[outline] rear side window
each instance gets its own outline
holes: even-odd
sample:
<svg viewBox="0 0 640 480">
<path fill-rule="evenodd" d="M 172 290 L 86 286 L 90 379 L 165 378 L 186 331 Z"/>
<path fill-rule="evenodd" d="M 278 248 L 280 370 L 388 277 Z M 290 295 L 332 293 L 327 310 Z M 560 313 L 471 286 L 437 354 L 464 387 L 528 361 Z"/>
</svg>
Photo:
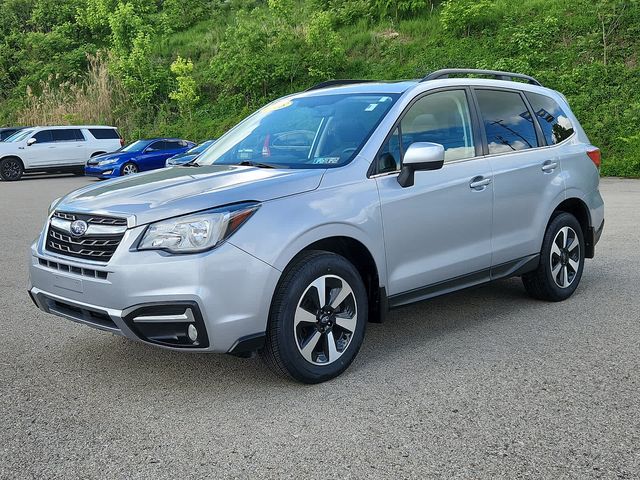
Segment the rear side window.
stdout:
<svg viewBox="0 0 640 480">
<path fill-rule="evenodd" d="M 166 140 L 164 143 L 164 149 L 167 150 L 173 150 L 181 148 L 186 147 L 186 142 L 179 140 Z"/>
<path fill-rule="evenodd" d="M 36 143 L 48 143 L 53 141 L 51 130 L 43 130 L 38 132 L 32 137 L 36 139 Z"/>
<path fill-rule="evenodd" d="M 535 129 L 531 115 L 527 107 L 519 93 L 515 92 L 482 89 L 475 91 L 478 102 L 487 139 L 489 154 L 505 153 L 533 148 L 538 146 Z"/>
<path fill-rule="evenodd" d="M 530 102 L 548 145 L 553 145 L 561 142 L 570 137 L 574 132 L 574 128 L 570 120 L 562 109 L 552 98 L 539 94 L 528 92 L 525 94 Z"/>
<path fill-rule="evenodd" d="M 121 138 L 117 130 L 113 128 L 92 128 L 88 130 L 93 136 L 94 138 L 99 139 L 119 139 Z"/>
</svg>

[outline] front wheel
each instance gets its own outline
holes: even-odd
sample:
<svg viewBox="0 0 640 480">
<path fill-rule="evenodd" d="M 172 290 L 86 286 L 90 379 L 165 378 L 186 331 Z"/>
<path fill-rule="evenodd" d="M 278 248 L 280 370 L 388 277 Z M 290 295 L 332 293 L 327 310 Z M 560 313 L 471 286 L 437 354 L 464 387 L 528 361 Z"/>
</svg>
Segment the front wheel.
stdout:
<svg viewBox="0 0 640 480">
<path fill-rule="evenodd" d="M 561 301 L 570 297 L 576 289 L 580 281 L 584 266 L 585 252 L 583 232 L 579 223 L 573 215 L 563 212 L 554 217 L 547 228 L 544 238 L 539 266 L 536 270 L 522 276 L 524 286 L 529 295 L 535 298 L 550 301 Z"/>
<path fill-rule="evenodd" d="M 265 346 L 259 353 L 272 370 L 304 383 L 319 383 L 335 377 L 347 369 L 357 354 L 363 341 L 368 312 L 367 296 L 363 281 L 355 267 L 343 257 L 329 252 L 311 251 L 300 255 L 285 273 L 276 290 L 271 308 Z"/>
<path fill-rule="evenodd" d="M 0 161 L 0 177 L 5 181 L 15 181 L 19 180 L 22 176 L 24 172 L 24 168 L 22 162 L 17 158 L 9 157 L 11 158 L 6 158 Z"/>
<path fill-rule="evenodd" d="M 135 174 L 139 171 L 137 166 L 134 163 L 128 162 L 121 167 L 121 174 L 122 176 Z"/>
</svg>

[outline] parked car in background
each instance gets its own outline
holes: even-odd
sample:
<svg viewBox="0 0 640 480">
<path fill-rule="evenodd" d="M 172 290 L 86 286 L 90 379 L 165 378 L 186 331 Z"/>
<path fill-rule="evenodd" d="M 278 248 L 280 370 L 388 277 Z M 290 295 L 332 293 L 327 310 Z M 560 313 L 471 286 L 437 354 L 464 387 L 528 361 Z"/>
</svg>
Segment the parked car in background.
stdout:
<svg viewBox="0 0 640 480">
<path fill-rule="evenodd" d="M 212 139 L 203 142 L 190 149 L 183 153 L 173 156 L 166 160 L 166 166 L 184 165 L 193 161 L 210 146 L 216 142 L 216 139 Z"/>
<path fill-rule="evenodd" d="M 3 127 L 1 128 L 0 129 L 0 142 L 2 142 L 17 132 L 27 127 Z"/>
<path fill-rule="evenodd" d="M 186 140 L 174 138 L 153 138 L 138 140 L 113 153 L 94 157 L 86 163 L 85 175 L 101 178 L 110 178 L 133 174 L 144 171 L 163 168 L 168 158 L 193 148 L 197 144 Z"/>
<path fill-rule="evenodd" d="M 90 326 L 168 349 L 247 355 L 258 349 L 272 370 L 303 382 L 316 383 L 335 377 L 347 368 L 359 351 L 368 321 L 381 322 L 387 310 L 501 278 L 519 276 L 532 298 L 555 302 L 570 298 L 580 283 L 587 258 L 592 258 L 604 227 L 604 203 L 598 189 L 601 151 L 590 142 L 563 95 L 522 74 L 478 70 L 444 70 L 431 73 L 420 80 L 393 82 L 327 82 L 270 103 L 222 136 L 189 168 L 171 168 L 107 185 L 85 187 L 53 202 L 40 236 L 31 247 L 30 295 L 41 310 Z M 547 306 L 550 320 L 572 309 Z M 491 318 L 494 313 L 477 306 L 479 315 Z M 485 76 L 490 78 L 453 78 L 449 75 Z M 591 282 L 587 296 L 600 294 Z"/>
<path fill-rule="evenodd" d="M 116 128 L 105 126 L 49 126 L 26 128 L 15 133 L 0 144 L 0 177 L 6 181 L 20 180 L 24 172 L 71 172 L 79 174 L 83 173 L 85 163 L 90 157 L 119 149 L 124 142 Z"/>
</svg>

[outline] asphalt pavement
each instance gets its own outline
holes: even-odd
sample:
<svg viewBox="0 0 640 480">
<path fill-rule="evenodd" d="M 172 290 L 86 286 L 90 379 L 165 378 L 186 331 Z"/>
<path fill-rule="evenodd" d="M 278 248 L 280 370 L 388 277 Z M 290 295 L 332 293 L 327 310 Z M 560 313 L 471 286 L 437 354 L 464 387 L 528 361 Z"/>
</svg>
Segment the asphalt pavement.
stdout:
<svg viewBox="0 0 640 480">
<path fill-rule="evenodd" d="M 528 299 L 518 279 L 510 279 L 393 311 L 384 324 L 369 324 L 363 348 L 353 365 L 340 377 L 322 385 L 306 386 L 275 377 L 258 359 L 167 352 L 39 312 L 26 295 L 28 248 L 45 221 L 47 207 L 54 198 L 96 180 L 62 175 L 0 184 L 0 478 L 508 478 L 640 478 L 640 181 L 604 179 L 600 187 L 606 202 L 606 227 L 594 259 L 587 262 L 581 284 L 572 298 L 558 305 Z"/>
</svg>

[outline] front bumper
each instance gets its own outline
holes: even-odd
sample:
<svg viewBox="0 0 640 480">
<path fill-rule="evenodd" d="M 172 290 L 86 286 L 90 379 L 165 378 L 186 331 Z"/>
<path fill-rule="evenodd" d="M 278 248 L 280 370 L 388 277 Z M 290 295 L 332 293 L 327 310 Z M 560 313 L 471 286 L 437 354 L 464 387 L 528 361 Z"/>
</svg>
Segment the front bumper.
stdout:
<svg viewBox="0 0 640 480">
<path fill-rule="evenodd" d="M 84 261 L 54 254 L 42 248 L 42 238 L 32 246 L 31 252 L 29 292 L 36 305 L 43 311 L 99 329 L 172 350 L 179 350 L 236 353 L 241 346 L 248 343 L 255 346 L 257 341 L 265 332 L 271 299 L 280 275 L 279 271 L 227 242 L 212 251 L 188 255 L 171 255 L 155 251 L 136 251 L 132 248 L 145 227 L 137 227 L 127 231 L 115 254 L 108 263 Z M 139 322 L 141 317 L 163 317 L 155 320 L 160 324 L 170 317 L 189 315 L 186 308 L 176 311 L 181 306 L 190 306 L 190 320 L 198 329 L 198 340 L 195 345 L 188 342 L 178 345 L 158 340 L 158 335 Z"/>
<path fill-rule="evenodd" d="M 95 165 L 85 165 L 84 171 L 86 176 L 90 176 L 100 178 L 114 178 L 120 176 L 120 164 L 112 164 L 110 165 L 101 166 Z"/>
</svg>

